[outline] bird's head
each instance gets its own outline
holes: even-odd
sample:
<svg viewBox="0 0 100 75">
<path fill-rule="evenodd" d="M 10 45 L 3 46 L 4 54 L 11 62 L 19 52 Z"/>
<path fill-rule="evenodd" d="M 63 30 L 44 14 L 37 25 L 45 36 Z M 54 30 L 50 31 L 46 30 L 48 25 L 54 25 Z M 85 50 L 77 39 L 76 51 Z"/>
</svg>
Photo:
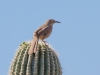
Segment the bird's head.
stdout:
<svg viewBox="0 0 100 75">
<path fill-rule="evenodd" d="M 45 22 L 49 25 L 53 25 L 55 23 L 60 23 L 60 22 L 53 19 L 50 19 Z"/>
</svg>

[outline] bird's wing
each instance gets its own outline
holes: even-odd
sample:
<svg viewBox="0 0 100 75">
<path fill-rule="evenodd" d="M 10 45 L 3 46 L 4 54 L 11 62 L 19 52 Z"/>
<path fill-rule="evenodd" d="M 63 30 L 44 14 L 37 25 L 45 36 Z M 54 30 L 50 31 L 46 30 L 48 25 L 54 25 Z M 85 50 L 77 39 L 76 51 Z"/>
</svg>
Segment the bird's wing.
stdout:
<svg viewBox="0 0 100 75">
<path fill-rule="evenodd" d="M 50 26 L 46 26 L 44 27 L 38 31 L 38 35 L 45 33 L 46 32 L 50 30 L 48 29 L 52 28 Z"/>
<path fill-rule="evenodd" d="M 34 33 L 37 33 L 45 27 L 47 25 L 43 24 L 45 25 L 40 26 Z"/>
</svg>

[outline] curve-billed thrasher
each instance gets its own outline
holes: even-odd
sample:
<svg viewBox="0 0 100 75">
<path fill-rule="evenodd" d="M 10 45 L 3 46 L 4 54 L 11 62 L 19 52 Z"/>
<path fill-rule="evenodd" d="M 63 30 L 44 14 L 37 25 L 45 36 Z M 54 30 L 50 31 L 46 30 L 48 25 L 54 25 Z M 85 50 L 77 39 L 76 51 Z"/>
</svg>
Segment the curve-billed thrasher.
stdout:
<svg viewBox="0 0 100 75">
<path fill-rule="evenodd" d="M 38 41 L 39 39 L 43 41 L 44 39 L 49 37 L 52 31 L 53 25 L 55 23 L 61 23 L 58 21 L 56 21 L 52 19 L 47 20 L 39 29 L 37 29 L 34 33 L 34 37 L 32 41 L 31 40 L 31 45 L 29 50 L 28 53 L 28 54 L 32 54 L 33 52 L 36 53 L 37 49 Z"/>
</svg>

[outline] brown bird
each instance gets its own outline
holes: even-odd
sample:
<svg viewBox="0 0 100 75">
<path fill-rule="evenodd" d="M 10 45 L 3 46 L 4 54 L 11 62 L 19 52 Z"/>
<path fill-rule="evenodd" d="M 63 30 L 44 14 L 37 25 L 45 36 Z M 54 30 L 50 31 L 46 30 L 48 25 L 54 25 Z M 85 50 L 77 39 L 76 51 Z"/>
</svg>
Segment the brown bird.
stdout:
<svg viewBox="0 0 100 75">
<path fill-rule="evenodd" d="M 37 49 L 38 41 L 39 39 L 43 41 L 44 41 L 44 39 L 49 37 L 51 33 L 53 28 L 53 24 L 56 23 L 61 23 L 58 21 L 53 20 L 55 19 L 50 19 L 48 20 L 38 29 L 34 32 L 34 36 L 32 42 L 31 40 L 31 45 L 29 50 L 28 53 L 29 54 L 36 53 Z"/>
</svg>

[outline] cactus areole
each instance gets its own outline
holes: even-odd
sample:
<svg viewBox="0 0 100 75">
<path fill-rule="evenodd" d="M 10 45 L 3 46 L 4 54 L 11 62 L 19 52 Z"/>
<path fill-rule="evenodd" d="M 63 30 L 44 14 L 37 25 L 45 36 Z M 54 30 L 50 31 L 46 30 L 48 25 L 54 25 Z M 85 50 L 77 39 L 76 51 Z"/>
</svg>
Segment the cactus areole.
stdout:
<svg viewBox="0 0 100 75">
<path fill-rule="evenodd" d="M 17 51 L 14 56 L 13 60 L 10 67 L 9 74 L 10 75 L 62 75 L 62 69 L 60 63 L 58 59 L 57 53 L 55 52 L 53 48 L 51 48 L 51 47 L 47 42 L 46 45 L 48 46 L 45 46 L 41 41 L 38 45 L 38 48 L 36 53 L 34 57 L 34 54 L 30 55 L 28 55 L 28 51 L 30 47 L 30 42 L 23 42 L 19 47 L 17 50 Z"/>
</svg>

